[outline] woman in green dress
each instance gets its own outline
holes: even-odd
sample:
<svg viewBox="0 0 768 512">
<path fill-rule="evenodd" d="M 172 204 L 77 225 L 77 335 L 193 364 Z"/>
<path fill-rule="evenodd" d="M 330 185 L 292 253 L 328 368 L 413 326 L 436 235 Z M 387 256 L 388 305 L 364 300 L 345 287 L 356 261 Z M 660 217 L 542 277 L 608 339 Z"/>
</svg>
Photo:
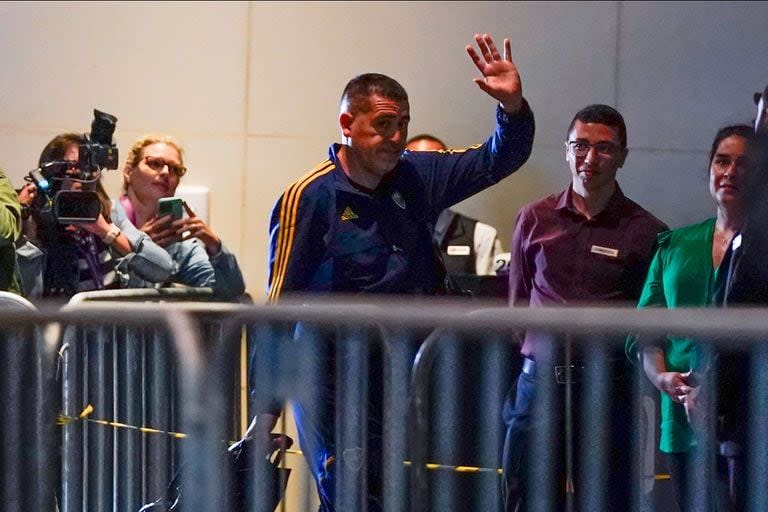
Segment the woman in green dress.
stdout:
<svg viewBox="0 0 768 512">
<path fill-rule="evenodd" d="M 711 148 L 709 162 L 709 191 L 717 206 L 716 216 L 698 223 L 660 234 L 657 251 L 651 264 L 638 307 L 682 307 L 709 306 L 722 269 L 724 255 L 735 234 L 739 232 L 744 216 L 744 184 L 748 146 L 753 137 L 752 127 L 745 125 L 726 126 L 718 131 Z M 669 336 L 655 343 L 643 343 L 639 356 L 647 377 L 661 393 L 661 423 L 660 450 L 666 454 L 680 509 L 686 512 L 694 501 L 688 487 L 688 469 L 696 439 L 687 414 L 692 408 L 699 389 L 690 373 L 701 363 L 696 341 L 689 338 Z M 636 340 L 629 340 L 628 353 L 637 355 Z"/>
</svg>

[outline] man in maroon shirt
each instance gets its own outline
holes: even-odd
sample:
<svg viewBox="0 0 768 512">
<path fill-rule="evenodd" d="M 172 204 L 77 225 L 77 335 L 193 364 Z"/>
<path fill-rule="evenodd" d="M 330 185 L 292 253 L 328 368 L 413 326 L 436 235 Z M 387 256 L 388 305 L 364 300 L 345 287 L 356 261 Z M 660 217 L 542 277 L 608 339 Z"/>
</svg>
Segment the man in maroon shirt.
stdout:
<svg viewBox="0 0 768 512">
<path fill-rule="evenodd" d="M 628 153 L 625 123 L 620 113 L 607 105 L 590 105 L 577 113 L 568 128 L 565 153 L 572 179 L 567 189 L 523 207 L 517 218 L 511 248 L 509 300 L 512 307 L 584 305 L 636 305 L 654 249 L 657 234 L 668 228 L 662 222 L 623 194 L 616 180 L 617 171 L 623 166 Z M 521 348 L 522 370 L 505 403 L 504 416 L 507 428 L 504 450 L 504 498 L 507 511 L 526 510 L 530 505 L 527 491 L 529 474 L 536 464 L 549 464 L 536 454 L 530 432 L 550 432 L 549 439 L 558 444 L 552 466 L 537 474 L 535 492 L 546 494 L 544 486 L 549 484 L 556 509 L 561 510 L 569 500 L 578 508 L 582 492 L 579 471 L 592 440 L 580 441 L 578 427 L 583 409 L 589 411 L 589 402 L 580 403 L 584 362 L 580 349 L 584 346 L 552 333 L 527 331 Z M 606 471 L 610 481 L 588 485 L 606 485 L 611 491 L 602 504 L 604 510 L 622 510 L 630 503 L 632 471 L 629 462 L 632 420 L 630 371 L 624 372 L 623 354 L 611 354 L 611 367 L 607 373 L 611 381 L 610 424 L 603 427 L 610 435 L 607 447 L 612 466 Z M 543 386 L 543 379 L 551 379 L 553 392 L 545 411 L 533 407 L 537 402 L 537 387 Z M 580 503 L 586 509 L 595 504 Z M 624 345 L 615 344 L 617 351 Z"/>
</svg>

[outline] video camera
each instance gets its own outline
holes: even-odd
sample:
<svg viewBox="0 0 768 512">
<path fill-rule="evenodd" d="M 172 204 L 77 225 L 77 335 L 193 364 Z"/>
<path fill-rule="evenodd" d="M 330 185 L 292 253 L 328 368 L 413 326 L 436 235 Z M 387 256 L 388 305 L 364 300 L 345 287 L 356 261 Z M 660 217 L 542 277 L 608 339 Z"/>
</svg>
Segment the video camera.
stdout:
<svg viewBox="0 0 768 512">
<path fill-rule="evenodd" d="M 44 212 L 51 212 L 55 221 L 60 224 L 87 223 L 96 221 L 101 211 L 101 202 L 95 189 L 103 169 L 118 169 L 118 150 L 112 139 L 117 119 L 115 116 L 94 109 L 94 118 L 92 122 L 90 134 L 84 134 L 85 142 L 79 145 L 79 157 L 77 161 L 61 160 L 46 162 L 36 169 L 30 171 L 27 180 L 36 184 L 38 196 L 32 208 Z M 79 182 L 79 186 L 72 185 Z"/>
</svg>

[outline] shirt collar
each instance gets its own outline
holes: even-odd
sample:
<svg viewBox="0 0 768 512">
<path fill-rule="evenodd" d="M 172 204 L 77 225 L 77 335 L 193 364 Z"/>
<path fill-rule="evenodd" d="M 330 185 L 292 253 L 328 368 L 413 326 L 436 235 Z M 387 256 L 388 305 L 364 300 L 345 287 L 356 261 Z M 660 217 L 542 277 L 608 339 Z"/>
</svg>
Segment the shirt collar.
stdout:
<svg viewBox="0 0 768 512">
<path fill-rule="evenodd" d="M 349 178 L 343 170 L 337 156 L 338 152 L 343 145 L 339 143 L 332 143 L 329 149 L 329 159 L 334 165 L 336 169 L 336 188 L 341 190 L 355 192 L 365 194 L 370 196 L 379 193 L 386 192 L 396 180 L 399 175 L 400 163 L 390 172 L 383 177 L 376 189 L 371 190 L 355 182 Z"/>
<path fill-rule="evenodd" d="M 619 217 L 622 215 L 623 207 L 626 202 L 626 198 L 617 181 L 614 192 L 603 210 L 594 217 L 598 218 L 608 217 Z M 555 208 L 556 211 L 567 211 L 575 215 L 584 216 L 573 206 L 572 193 L 572 183 L 568 188 L 561 192 L 558 198 Z"/>
</svg>

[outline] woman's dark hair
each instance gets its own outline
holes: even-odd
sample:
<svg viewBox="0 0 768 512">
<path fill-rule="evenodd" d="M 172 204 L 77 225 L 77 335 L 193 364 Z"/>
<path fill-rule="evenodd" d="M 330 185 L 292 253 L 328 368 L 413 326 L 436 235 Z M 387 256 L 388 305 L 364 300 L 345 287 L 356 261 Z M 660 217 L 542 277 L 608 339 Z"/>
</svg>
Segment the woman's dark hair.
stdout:
<svg viewBox="0 0 768 512">
<path fill-rule="evenodd" d="M 56 136 L 45 146 L 40 155 L 38 165 L 42 165 L 49 162 L 59 160 L 63 160 L 66 153 L 72 145 L 79 145 L 88 142 L 83 134 L 71 133 L 65 133 Z"/>
<path fill-rule="evenodd" d="M 725 139 L 732 136 L 738 136 L 744 138 L 749 143 L 751 143 L 755 136 L 753 127 L 745 124 L 738 124 L 734 125 L 730 125 L 720 128 L 715 137 L 710 150 L 708 164 L 708 170 L 717 151 L 719 144 Z"/>
</svg>

